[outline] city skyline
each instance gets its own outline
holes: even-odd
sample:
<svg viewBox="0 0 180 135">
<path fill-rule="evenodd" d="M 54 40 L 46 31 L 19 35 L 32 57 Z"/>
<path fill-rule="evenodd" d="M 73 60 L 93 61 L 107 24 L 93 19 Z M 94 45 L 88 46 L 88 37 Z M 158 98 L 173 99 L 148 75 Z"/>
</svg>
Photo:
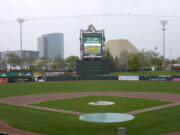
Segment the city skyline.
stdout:
<svg viewBox="0 0 180 135">
<path fill-rule="evenodd" d="M 16 20 L 19 16 L 27 20 L 23 23 L 23 50 L 37 50 L 36 38 L 47 33 L 64 33 L 65 37 L 65 58 L 71 55 L 75 55 L 79 56 L 79 39 L 80 29 L 87 29 L 89 24 L 93 24 L 98 29 L 105 29 L 106 41 L 116 39 L 127 39 L 133 43 L 138 49 L 153 50 L 157 45 L 158 51 L 162 56 L 163 49 L 162 36 L 162 28 L 160 24 L 160 20 L 164 19 L 168 20 L 168 23 L 166 31 L 166 58 L 175 58 L 180 57 L 179 53 L 180 49 L 179 45 L 180 41 L 178 37 L 180 33 L 179 29 L 180 17 L 180 9 L 177 8 L 180 3 L 178 0 L 157 0 L 159 1 L 149 0 L 145 1 L 139 0 L 129 1 L 131 0 L 111 0 L 113 1 L 105 0 L 92 0 L 91 2 L 86 0 L 77 0 L 73 7 L 72 4 L 73 0 L 63 0 L 60 2 L 56 0 L 51 1 L 49 0 L 28 0 L 24 1 L 20 0 L 9 0 L 5 1 L 0 1 L 0 51 L 13 50 L 20 50 L 19 35 L 19 26 Z M 6 20 L 10 20 L 9 22 L 5 22 Z"/>
</svg>

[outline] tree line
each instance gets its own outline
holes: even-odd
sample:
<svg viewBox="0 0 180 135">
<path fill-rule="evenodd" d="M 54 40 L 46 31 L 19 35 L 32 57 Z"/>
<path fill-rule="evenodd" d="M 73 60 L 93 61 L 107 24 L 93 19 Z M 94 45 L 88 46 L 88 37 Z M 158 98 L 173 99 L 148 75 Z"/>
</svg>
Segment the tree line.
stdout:
<svg viewBox="0 0 180 135">
<path fill-rule="evenodd" d="M 114 57 L 110 54 L 109 50 L 106 50 L 104 54 L 104 59 L 108 60 L 109 62 L 109 67 L 111 71 L 132 71 L 149 70 L 147 69 L 153 67 L 157 70 L 162 70 L 162 63 L 163 57 L 158 53 L 154 51 L 150 50 L 146 51 L 142 49 L 143 50 L 137 51 L 139 52 L 130 53 L 129 54 L 127 50 L 124 50 L 120 53 L 119 57 Z M 166 61 L 166 67 L 168 67 L 168 65 L 175 64 L 180 64 L 180 57 L 176 58 L 178 59 L 171 59 L 173 60 L 168 59 L 164 60 Z"/>
<path fill-rule="evenodd" d="M 27 58 L 22 58 L 21 60 L 21 57 L 12 53 L 10 54 L 8 54 L 8 58 L 7 59 L 3 59 L 1 60 L 2 64 L 6 65 L 10 65 L 12 67 L 20 66 L 22 63 L 22 68 L 25 69 L 25 68 L 29 70 L 51 70 L 58 69 L 69 69 L 74 70 L 76 66 L 76 61 L 80 58 L 77 56 L 70 56 L 65 59 L 64 59 L 59 56 L 58 56 L 54 59 L 48 59 L 45 57 L 39 59 L 31 58 L 33 57 Z"/>
<path fill-rule="evenodd" d="M 110 72 L 117 71 L 137 71 L 142 70 L 149 67 L 154 67 L 158 70 L 162 70 L 162 61 L 163 57 L 158 53 L 154 51 L 150 50 L 147 51 L 143 50 L 133 53 L 128 53 L 128 51 L 127 50 L 123 50 L 120 54 L 121 57 L 114 57 L 110 54 L 109 50 L 106 50 L 103 54 L 103 59 L 108 61 L 109 62 L 109 66 Z M 25 58 L 21 59 L 21 57 L 12 53 L 11 52 L 6 60 L 2 59 L 1 62 L 2 64 L 6 65 L 8 64 L 13 67 L 20 66 L 22 63 L 23 67 L 28 67 L 29 70 L 45 70 L 64 69 L 68 69 L 75 70 L 76 68 L 76 61 L 80 58 L 77 56 L 70 56 L 65 59 L 64 59 L 59 56 L 52 60 L 53 59 L 48 59 L 44 57 L 39 59 L 29 58 Z M 173 64 L 180 64 L 180 57 L 176 58 L 178 59 L 171 59 L 173 60 L 168 59 L 164 60 L 166 61 L 166 65 Z"/>
</svg>

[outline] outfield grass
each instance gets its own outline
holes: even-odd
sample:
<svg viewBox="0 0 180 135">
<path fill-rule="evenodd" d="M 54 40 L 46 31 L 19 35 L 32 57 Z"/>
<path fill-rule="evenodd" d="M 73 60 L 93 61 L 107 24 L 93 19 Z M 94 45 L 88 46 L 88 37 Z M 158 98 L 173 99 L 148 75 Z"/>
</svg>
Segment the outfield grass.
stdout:
<svg viewBox="0 0 180 135">
<path fill-rule="evenodd" d="M 161 105 L 167 104 L 170 102 L 163 102 L 156 100 L 143 99 L 133 98 L 117 97 L 105 96 L 90 96 L 86 97 L 82 97 L 69 99 L 58 100 L 52 101 L 42 102 L 38 104 L 34 104 L 34 105 L 39 106 L 53 108 L 58 109 L 62 109 L 66 110 L 80 112 L 85 113 L 89 113 L 106 112 L 115 112 L 119 113 L 128 112 L 141 109 L 148 108 Z M 115 102 L 115 104 L 114 105 L 102 106 L 97 106 L 87 104 L 90 102 L 95 102 L 96 101 L 106 101 Z"/>
<path fill-rule="evenodd" d="M 164 133 L 170 132 L 174 132 L 180 130 L 180 112 L 180 106 L 173 107 L 154 111 L 144 113 L 136 115 L 134 120 L 128 122 L 122 123 L 107 124 L 93 123 L 86 122 L 79 120 L 77 116 L 70 115 L 47 111 L 43 111 L 32 109 L 25 108 L 21 107 L 17 107 L 9 105 L 0 104 L 1 111 L 0 112 L 0 117 L 14 127 L 29 131 L 42 133 L 50 135 L 109 135 L 111 128 L 117 129 L 119 127 L 127 127 L 128 131 L 128 135 L 158 135 Z"/>
<path fill-rule="evenodd" d="M 140 81 L 135 82 L 131 81 L 83 81 L 63 81 L 61 82 L 50 82 L 34 83 L 30 83 L 14 84 L 0 85 L 0 98 L 5 97 L 19 96 L 26 95 L 35 94 L 50 93 L 69 92 L 80 92 L 99 91 L 117 91 L 146 92 L 154 92 L 173 93 L 180 93 L 180 83 L 178 82 L 164 82 Z"/>
<path fill-rule="evenodd" d="M 136 71 L 138 72 L 118 72 L 110 73 L 110 75 L 116 75 L 114 76 L 123 75 L 135 75 L 146 76 L 150 76 L 165 75 L 174 75 L 172 76 L 180 75 L 180 72 L 170 71 L 138 71 L 140 72 Z"/>
</svg>

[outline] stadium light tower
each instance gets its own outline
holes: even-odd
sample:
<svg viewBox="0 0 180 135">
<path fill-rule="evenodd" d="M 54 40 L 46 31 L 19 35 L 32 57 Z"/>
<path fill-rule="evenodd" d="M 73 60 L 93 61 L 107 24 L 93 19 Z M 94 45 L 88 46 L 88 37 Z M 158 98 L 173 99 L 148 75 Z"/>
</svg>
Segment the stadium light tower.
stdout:
<svg viewBox="0 0 180 135">
<path fill-rule="evenodd" d="M 166 20 L 161 20 L 160 23 L 162 27 L 163 35 L 163 59 L 162 66 L 164 70 L 165 68 L 165 63 L 166 65 L 165 58 L 165 32 L 168 21 Z"/>
<path fill-rule="evenodd" d="M 22 25 L 25 20 L 26 19 L 21 18 L 17 18 L 17 21 L 20 25 L 20 42 L 21 56 L 21 71 L 22 69 L 22 63 L 23 59 L 22 50 Z"/>
</svg>

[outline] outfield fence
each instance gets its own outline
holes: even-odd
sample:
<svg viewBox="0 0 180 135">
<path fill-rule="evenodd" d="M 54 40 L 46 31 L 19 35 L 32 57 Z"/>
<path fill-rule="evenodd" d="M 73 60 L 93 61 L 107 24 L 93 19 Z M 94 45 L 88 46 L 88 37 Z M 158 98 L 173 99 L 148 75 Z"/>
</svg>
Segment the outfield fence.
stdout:
<svg viewBox="0 0 180 135">
<path fill-rule="evenodd" d="M 82 76 L 74 77 L 70 77 L 66 76 L 68 77 L 46 77 L 46 81 L 67 81 L 82 80 L 112 80 L 127 81 L 180 81 L 180 76 Z"/>
</svg>

